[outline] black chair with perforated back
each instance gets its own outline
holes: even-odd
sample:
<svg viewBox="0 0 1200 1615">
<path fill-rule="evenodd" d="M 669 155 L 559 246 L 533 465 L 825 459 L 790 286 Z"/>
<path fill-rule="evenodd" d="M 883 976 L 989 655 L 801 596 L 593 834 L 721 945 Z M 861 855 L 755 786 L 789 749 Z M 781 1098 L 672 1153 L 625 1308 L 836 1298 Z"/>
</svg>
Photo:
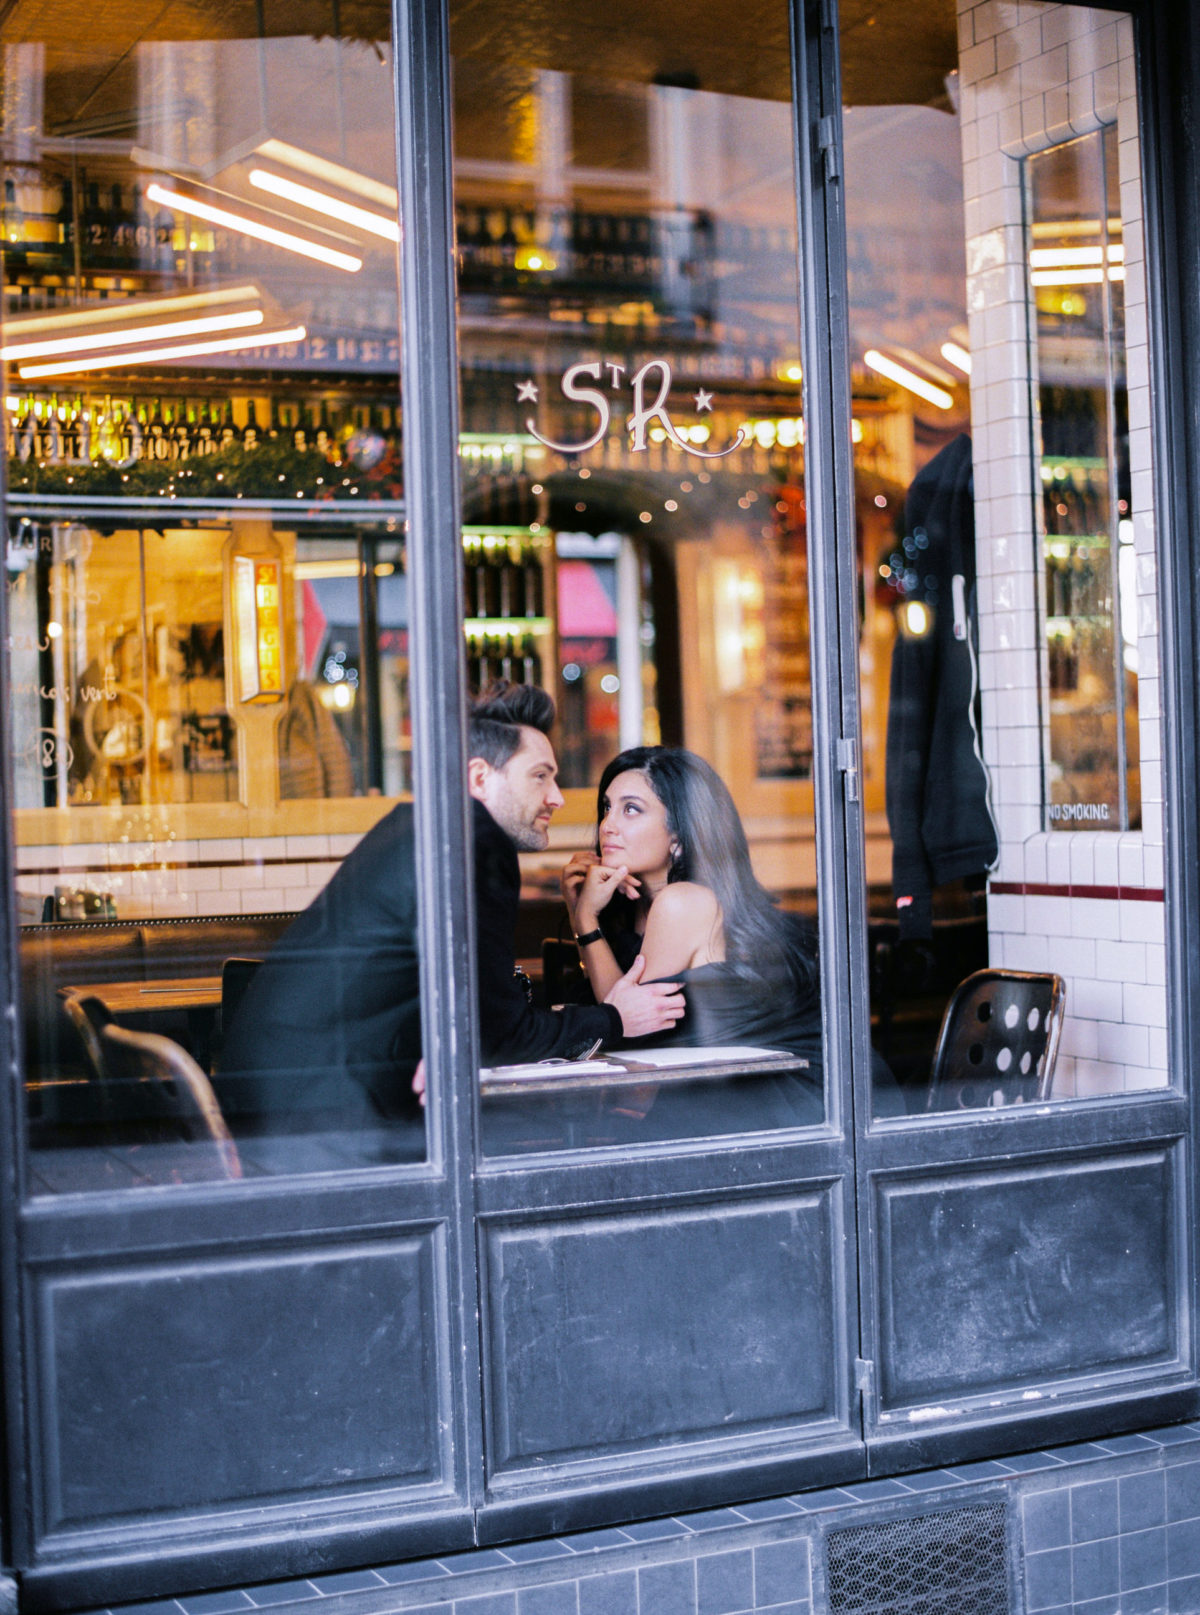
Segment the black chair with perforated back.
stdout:
<svg viewBox="0 0 1200 1615">
<path fill-rule="evenodd" d="M 1041 1101 L 1049 1097 L 1065 1009 L 1065 984 L 1056 973 L 984 968 L 963 979 L 945 1010 L 931 1072 L 927 1104 L 927 1111 L 973 1110 Z"/>
<path fill-rule="evenodd" d="M 189 1053 L 173 1040 L 159 1034 L 136 1032 L 113 1023 L 102 1028 L 99 1037 L 106 1080 L 112 1083 L 136 1083 L 143 1086 L 147 1107 L 172 1128 L 176 1136 L 210 1148 L 214 1177 L 241 1178 L 242 1172 L 240 1158 L 209 1079 Z"/>
</svg>

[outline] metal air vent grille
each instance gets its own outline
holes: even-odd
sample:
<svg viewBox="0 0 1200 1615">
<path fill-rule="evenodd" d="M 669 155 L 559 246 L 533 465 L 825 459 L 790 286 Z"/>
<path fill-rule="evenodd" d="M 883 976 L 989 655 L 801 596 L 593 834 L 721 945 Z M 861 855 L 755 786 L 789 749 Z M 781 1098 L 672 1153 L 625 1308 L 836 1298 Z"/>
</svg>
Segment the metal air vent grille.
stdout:
<svg viewBox="0 0 1200 1615">
<path fill-rule="evenodd" d="M 1003 1503 L 946 1511 L 833 1531 L 827 1536 L 828 1607 L 831 1615 L 1008 1615 L 1005 1510 Z"/>
</svg>

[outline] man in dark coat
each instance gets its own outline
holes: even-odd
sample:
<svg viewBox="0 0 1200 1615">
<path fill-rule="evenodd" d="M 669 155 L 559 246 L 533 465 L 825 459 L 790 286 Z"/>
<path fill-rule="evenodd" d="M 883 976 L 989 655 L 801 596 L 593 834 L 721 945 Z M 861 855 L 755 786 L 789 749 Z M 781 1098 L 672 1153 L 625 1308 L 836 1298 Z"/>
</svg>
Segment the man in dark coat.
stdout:
<svg viewBox="0 0 1200 1615">
<path fill-rule="evenodd" d="M 365 1125 L 413 1114 L 412 1080 L 421 1057 L 417 904 L 412 805 L 402 802 L 383 818 L 349 854 L 327 886 L 287 930 L 252 981 L 227 1032 L 217 1086 L 231 1120 L 251 1117 L 255 1126 Z M 548 694 L 529 686 L 497 686 L 471 709 L 468 784 L 472 800 L 481 1050 L 484 1065 L 580 1055 L 621 1038 L 665 1029 L 684 1013 L 678 987 L 640 984 L 640 962 L 614 987 L 605 1003 L 550 1011 L 533 1008 L 515 973 L 514 937 L 521 886 L 517 850 L 545 850 L 551 816 L 564 802 L 556 783 L 557 765 L 547 734 L 556 712 Z"/>
</svg>

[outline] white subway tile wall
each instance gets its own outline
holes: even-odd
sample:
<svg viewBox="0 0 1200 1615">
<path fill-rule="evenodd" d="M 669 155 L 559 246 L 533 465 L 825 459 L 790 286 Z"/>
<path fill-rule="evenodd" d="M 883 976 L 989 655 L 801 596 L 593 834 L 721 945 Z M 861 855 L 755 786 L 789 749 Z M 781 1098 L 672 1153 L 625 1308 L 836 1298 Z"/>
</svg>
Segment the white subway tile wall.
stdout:
<svg viewBox="0 0 1200 1615">
<path fill-rule="evenodd" d="M 159 918 L 300 911 L 320 892 L 358 839 L 356 835 L 314 836 L 196 841 L 134 842 L 28 846 L 16 849 L 17 886 L 27 917 L 39 912 L 43 901 L 63 885 L 82 887 L 113 898 L 119 919 Z"/>
<path fill-rule="evenodd" d="M 1132 29 L 1127 17 L 1076 6 L 1010 0 L 959 0 L 961 120 L 966 212 L 972 415 L 975 467 L 984 743 L 991 770 L 1001 849 L 993 884 L 1036 889 L 1021 898 L 993 893 L 988 904 L 991 957 L 1009 967 L 1057 969 L 1067 982 L 1067 1020 L 1053 1091 L 1063 1097 L 1139 1090 L 1167 1083 L 1161 738 L 1150 383 L 1140 166 Z M 1141 832 L 1044 831 L 1041 812 L 1040 647 L 1020 623 L 1032 625 L 1041 581 L 1033 511 L 1021 158 L 1115 122 L 1125 251 L 1126 328 L 1139 668 L 1138 692 L 1143 824 Z M 1046 887 L 1106 889 L 1122 895 L 1039 896 Z"/>
</svg>

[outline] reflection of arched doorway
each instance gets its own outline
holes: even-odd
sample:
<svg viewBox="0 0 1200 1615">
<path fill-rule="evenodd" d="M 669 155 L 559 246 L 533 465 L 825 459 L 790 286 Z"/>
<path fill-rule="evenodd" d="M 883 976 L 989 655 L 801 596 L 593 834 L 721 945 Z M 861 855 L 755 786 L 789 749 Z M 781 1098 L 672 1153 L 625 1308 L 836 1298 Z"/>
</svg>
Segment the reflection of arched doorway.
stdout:
<svg viewBox="0 0 1200 1615">
<path fill-rule="evenodd" d="M 571 465 L 545 478 L 548 521 L 559 536 L 560 756 L 569 785 L 593 785 L 603 764 L 620 747 L 645 742 L 684 743 L 684 728 L 676 554 L 680 542 L 702 536 L 713 501 L 704 498 L 698 523 L 694 499 L 686 511 L 670 511 L 668 501 L 679 494 L 679 475 L 660 472 L 633 473 Z M 587 616 L 588 602 L 599 604 L 592 590 L 580 577 L 577 595 L 572 599 L 572 567 L 595 567 L 610 603 L 605 634 L 599 633 L 600 615 Z M 603 691 L 599 681 L 616 676 L 620 687 Z"/>
</svg>

